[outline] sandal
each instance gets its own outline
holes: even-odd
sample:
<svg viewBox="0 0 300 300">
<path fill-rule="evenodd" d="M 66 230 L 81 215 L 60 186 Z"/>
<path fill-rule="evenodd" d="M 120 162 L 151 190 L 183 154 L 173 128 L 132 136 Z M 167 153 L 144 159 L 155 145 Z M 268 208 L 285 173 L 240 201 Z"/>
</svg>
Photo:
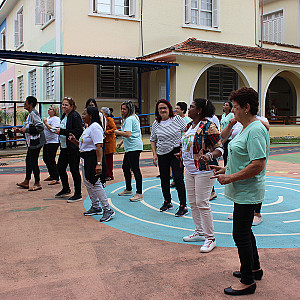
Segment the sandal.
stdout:
<svg viewBox="0 0 300 300">
<path fill-rule="evenodd" d="M 34 186 L 36 185 L 32 186 L 31 189 L 30 187 L 28 191 L 35 191 L 43 189 L 42 188 L 42 186 Z"/>
<path fill-rule="evenodd" d="M 172 183 L 171 181 L 170 187 L 173 188 L 171 187 L 176 187 L 176 185 L 174 181 Z"/>
<path fill-rule="evenodd" d="M 49 176 L 45 179 L 43 180 L 45 181 L 53 181 L 54 179 L 50 176 Z"/>
<path fill-rule="evenodd" d="M 27 185 L 22 182 L 23 183 L 16 183 L 16 185 L 24 189 L 29 189 L 29 185 Z"/>
<path fill-rule="evenodd" d="M 53 180 L 49 183 L 47 184 L 49 185 L 55 185 L 61 183 L 57 180 Z"/>
</svg>

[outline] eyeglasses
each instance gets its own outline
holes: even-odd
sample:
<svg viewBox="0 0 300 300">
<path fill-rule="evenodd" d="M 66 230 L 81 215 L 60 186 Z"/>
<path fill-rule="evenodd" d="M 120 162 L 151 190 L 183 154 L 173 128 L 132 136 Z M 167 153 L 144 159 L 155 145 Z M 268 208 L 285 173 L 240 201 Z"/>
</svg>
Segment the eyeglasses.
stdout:
<svg viewBox="0 0 300 300">
<path fill-rule="evenodd" d="M 64 97 L 63 100 L 66 100 L 64 99 L 69 100 L 74 100 L 70 97 Z"/>
</svg>

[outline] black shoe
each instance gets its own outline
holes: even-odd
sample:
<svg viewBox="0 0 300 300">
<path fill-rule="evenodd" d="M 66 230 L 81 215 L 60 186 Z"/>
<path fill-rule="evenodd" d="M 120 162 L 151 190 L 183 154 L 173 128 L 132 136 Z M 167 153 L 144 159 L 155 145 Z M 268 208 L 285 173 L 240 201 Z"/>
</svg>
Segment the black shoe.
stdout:
<svg viewBox="0 0 300 300">
<path fill-rule="evenodd" d="M 235 295 L 233 296 L 242 295 L 253 294 L 255 292 L 256 288 L 256 283 L 253 283 L 252 285 L 244 289 L 240 290 L 236 290 L 232 289 L 232 287 L 231 286 L 227 288 L 224 289 L 224 293 L 230 295 Z"/>
<path fill-rule="evenodd" d="M 55 197 L 58 198 L 66 196 L 70 194 L 71 192 L 71 190 L 62 190 L 56 194 Z"/>
<path fill-rule="evenodd" d="M 75 195 L 71 197 L 66 201 L 69 203 L 71 203 L 82 200 L 82 195 Z"/>
<path fill-rule="evenodd" d="M 95 208 L 92 206 L 91 208 L 83 213 L 85 216 L 98 215 L 104 214 L 103 213 L 103 212 L 101 207 L 97 208 Z"/>
<path fill-rule="evenodd" d="M 253 272 L 253 276 L 254 280 L 261 280 L 263 275 L 263 271 L 261 268 L 260 270 Z M 239 271 L 235 271 L 234 273 L 233 271 L 233 276 L 238 277 L 236 278 L 241 278 L 241 272 Z"/>
<path fill-rule="evenodd" d="M 100 220 L 100 222 L 107 222 L 111 220 L 111 217 L 112 219 L 115 215 L 115 212 L 111 209 L 108 209 L 104 210 L 103 216 Z"/>
<path fill-rule="evenodd" d="M 161 212 L 167 211 L 173 208 L 173 207 L 172 203 L 170 203 L 164 202 L 164 203 L 160 209 Z"/>
<path fill-rule="evenodd" d="M 188 207 L 180 206 L 178 210 L 175 214 L 175 217 L 181 217 L 187 215 L 189 212 L 187 208 Z"/>
</svg>

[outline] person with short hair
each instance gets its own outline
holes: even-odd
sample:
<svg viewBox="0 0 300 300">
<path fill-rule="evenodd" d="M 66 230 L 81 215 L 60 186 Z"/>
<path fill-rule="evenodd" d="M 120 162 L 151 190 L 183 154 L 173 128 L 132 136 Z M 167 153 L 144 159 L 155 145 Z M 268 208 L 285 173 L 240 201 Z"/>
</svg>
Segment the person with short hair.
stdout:
<svg viewBox="0 0 300 300">
<path fill-rule="evenodd" d="M 237 295 L 253 294 L 256 289 L 256 284 L 254 280 L 260 280 L 264 274 L 261 268 L 255 237 L 251 229 L 256 205 L 262 202 L 265 196 L 265 185 L 266 167 L 270 149 L 270 140 L 268 132 L 264 125 L 256 117 L 259 105 L 258 94 L 253 88 L 243 87 L 238 90 L 232 92 L 229 98 L 233 104 L 233 111 L 235 119 L 242 124 L 243 128 L 229 144 L 229 152 L 228 163 L 226 167 L 211 166 L 215 169 L 215 175 L 212 177 L 217 179 L 221 185 L 225 185 L 224 196 L 234 202 L 233 223 L 233 238 L 238 249 L 238 253 L 240 261 L 240 271 L 233 272 L 233 276 L 241 279 L 239 283 L 224 289 L 224 294 Z"/>
<path fill-rule="evenodd" d="M 121 105 L 122 123 L 121 130 L 114 130 L 115 134 L 122 136 L 122 141 L 117 144 L 117 148 L 120 148 L 124 142 L 125 155 L 124 155 L 122 167 L 126 183 L 126 188 L 121 192 L 117 194 L 120 196 L 127 196 L 133 194 L 132 190 L 131 179 L 131 171 L 133 172 L 136 182 L 136 194 L 131 197 L 129 201 L 135 202 L 143 200 L 142 181 L 142 176 L 139 165 L 140 154 L 143 149 L 143 144 L 140 126 L 140 122 L 138 117 L 135 113 L 135 106 L 131 100 L 122 103 Z"/>
<path fill-rule="evenodd" d="M 0 140 L 1 141 L 0 143 L 0 147 L 4 150 L 6 149 L 6 142 L 3 141 L 7 141 L 6 140 L 5 131 L 4 127 L 3 129 L 2 127 L 8 126 L 6 124 L 2 123 L 2 116 L 0 116 Z"/>
<path fill-rule="evenodd" d="M 83 167 L 82 169 L 83 181 L 87 189 L 92 205 L 88 210 L 84 212 L 84 216 L 99 215 L 103 214 L 102 218 L 100 218 L 100 222 L 106 222 L 110 220 L 114 217 L 115 213 L 109 206 L 108 199 L 103 186 L 99 178 L 102 172 L 102 161 L 103 155 L 102 151 L 104 133 L 101 125 L 100 124 L 99 112 L 97 107 L 89 106 L 84 109 L 82 116 L 82 120 L 87 126 L 78 141 L 72 133 L 69 134 L 69 140 L 80 148 L 79 149 Z"/>
<path fill-rule="evenodd" d="M 79 148 L 73 143 L 68 139 L 71 132 L 74 135 L 76 139 L 79 139 L 83 131 L 83 125 L 82 120 L 79 114 L 76 110 L 76 105 L 74 100 L 70 97 L 64 97 L 62 100 L 62 109 L 63 113 L 61 117 L 60 128 L 56 129 L 56 133 L 59 134 L 60 144 L 60 153 L 58 161 L 58 170 L 62 185 L 62 190 L 54 196 L 58 198 L 68 195 L 72 192 L 71 191 L 68 180 L 68 176 L 66 171 L 68 164 L 73 178 L 74 184 L 74 195 L 69 198 L 66 202 L 70 203 L 82 200 L 81 187 L 81 178 L 79 170 L 80 157 L 79 154 Z"/>
<path fill-rule="evenodd" d="M 28 148 L 26 158 L 26 176 L 24 181 L 20 183 L 16 183 L 19 187 L 33 191 L 41 190 L 42 188 L 40 181 L 40 171 L 38 163 L 39 154 L 42 147 L 45 143 L 44 126 L 42 121 L 38 112 L 35 108 L 37 104 L 37 99 L 32 96 L 28 96 L 24 104 L 24 109 L 28 111 L 29 114 L 26 120 L 23 128 L 13 128 L 16 133 L 20 133 L 25 134 L 26 141 Z M 31 179 L 31 173 L 34 173 L 35 182 L 33 186 L 29 189 L 29 183 Z"/>
<path fill-rule="evenodd" d="M 156 119 L 153 124 L 150 139 L 153 156 L 153 164 L 157 167 L 158 164 L 160 174 L 161 186 L 164 199 L 163 205 L 159 208 L 161 212 L 165 212 L 173 208 L 173 205 L 171 200 L 170 185 L 170 169 L 171 167 L 180 204 L 175 216 L 178 217 L 182 217 L 189 213 L 186 204 L 186 191 L 184 181 L 184 169 L 177 157 L 180 152 L 180 143 L 182 134 L 186 126 L 186 124 L 182 117 L 178 115 L 175 116 L 171 105 L 167 100 L 163 99 L 156 102 L 155 115 Z"/>
<path fill-rule="evenodd" d="M 58 105 L 50 105 L 48 109 L 49 118 L 43 118 L 43 120 L 45 127 L 44 131 L 45 135 L 46 141 L 43 148 L 43 159 L 48 169 L 49 175 L 44 181 L 50 181 L 47 185 L 52 185 L 59 184 L 59 175 L 56 162 L 55 160 L 58 147 L 59 147 L 59 136 L 55 132 L 57 128 L 58 128 L 60 124 L 60 119 L 59 117 L 60 113 Z"/>
<path fill-rule="evenodd" d="M 106 140 L 104 153 L 106 162 L 107 169 L 106 172 L 106 176 L 105 181 L 109 181 L 114 179 L 113 172 L 113 156 L 116 151 L 116 140 L 114 131 L 117 129 L 116 125 L 113 119 L 109 116 L 110 112 L 109 108 L 105 107 L 101 107 L 101 111 L 104 115 L 106 118 L 106 125 L 107 123 L 105 134 Z"/>
<path fill-rule="evenodd" d="M 175 111 L 176 115 L 177 115 L 181 116 L 186 123 L 187 124 L 191 122 L 191 119 L 189 117 L 185 115 L 187 111 L 187 103 L 183 102 L 177 102 L 176 106 L 175 107 Z"/>
<path fill-rule="evenodd" d="M 226 101 L 223 106 L 223 111 L 224 113 L 221 118 L 220 124 L 221 128 L 221 133 L 228 124 L 230 119 L 234 118 L 234 114 L 231 112 L 232 106 L 232 102 L 230 101 Z M 227 164 L 228 150 L 228 144 L 231 140 L 231 137 L 230 137 L 227 139 L 222 140 L 224 151 L 223 157 L 224 161 L 224 166 L 228 165 Z"/>
</svg>

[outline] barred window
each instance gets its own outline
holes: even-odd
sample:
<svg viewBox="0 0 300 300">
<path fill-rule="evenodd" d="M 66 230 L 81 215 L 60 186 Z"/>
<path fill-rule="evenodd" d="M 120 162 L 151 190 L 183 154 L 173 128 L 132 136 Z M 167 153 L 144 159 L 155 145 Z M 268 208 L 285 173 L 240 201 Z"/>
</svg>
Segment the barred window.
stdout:
<svg viewBox="0 0 300 300">
<path fill-rule="evenodd" d="M 44 74 L 44 98 L 47 100 L 53 100 L 55 96 L 55 73 L 54 69 L 53 64 L 50 64 L 45 67 Z"/>
<path fill-rule="evenodd" d="M 14 92 L 13 88 L 14 90 L 13 84 L 13 80 L 12 80 L 8 82 L 8 94 L 9 100 L 14 100 Z"/>
<path fill-rule="evenodd" d="M 132 99 L 137 98 L 137 68 L 116 66 L 109 66 L 97 65 L 97 98 L 127 98 Z"/>
<path fill-rule="evenodd" d="M 232 69 L 222 65 L 217 65 L 212 67 L 207 70 L 207 97 L 211 100 L 217 102 L 222 102 L 227 101 L 229 96 L 232 91 L 237 89 L 238 85 L 238 74 Z"/>
<path fill-rule="evenodd" d="M 24 99 L 24 82 L 23 75 L 22 75 L 17 78 L 17 97 L 19 101 L 23 101 Z"/>
<path fill-rule="evenodd" d="M 37 89 L 36 76 L 36 70 L 33 70 L 29 72 L 28 81 L 29 81 L 28 84 L 28 91 L 29 95 L 36 97 L 37 93 Z"/>
</svg>

